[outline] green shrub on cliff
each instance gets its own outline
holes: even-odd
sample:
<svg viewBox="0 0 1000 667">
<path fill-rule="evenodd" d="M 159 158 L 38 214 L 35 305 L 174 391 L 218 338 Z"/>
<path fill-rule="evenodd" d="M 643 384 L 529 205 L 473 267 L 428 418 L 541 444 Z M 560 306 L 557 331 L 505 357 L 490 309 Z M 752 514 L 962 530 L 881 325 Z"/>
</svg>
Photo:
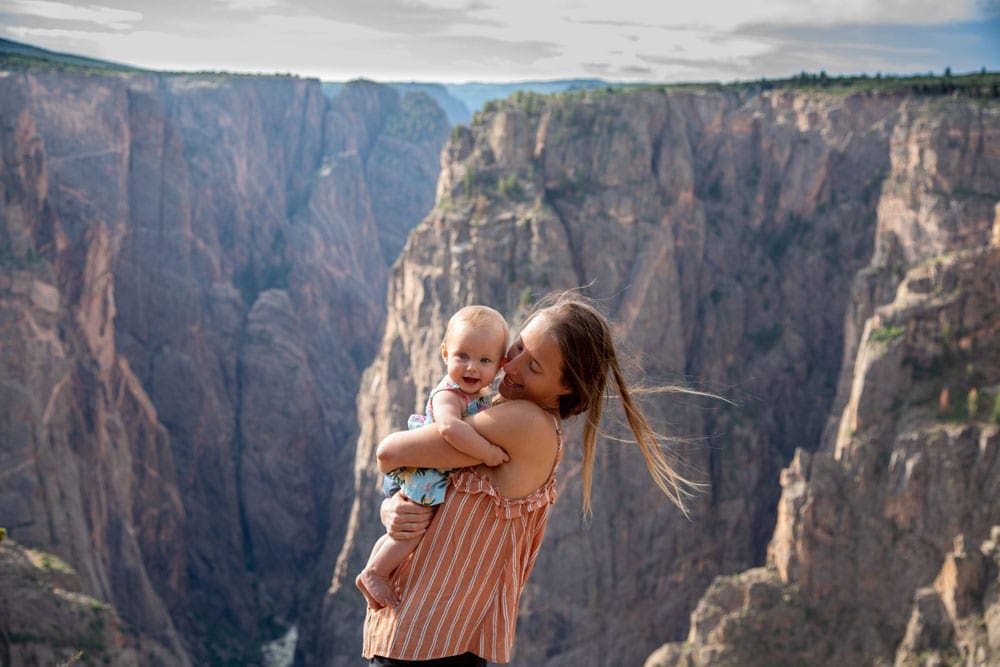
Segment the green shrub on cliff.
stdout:
<svg viewBox="0 0 1000 667">
<path fill-rule="evenodd" d="M 728 83 L 711 82 L 655 85 L 656 88 L 669 91 L 686 90 L 717 90 L 721 89 L 758 91 L 781 90 L 796 90 L 815 91 L 830 94 L 874 94 L 883 93 L 937 96 L 957 96 L 971 98 L 1000 98 L 1000 72 L 981 71 L 953 76 L 949 71 L 942 75 L 932 73 L 900 76 L 877 73 L 873 76 L 867 74 L 832 76 L 823 71 L 816 73 L 803 72 L 792 77 L 781 79 L 762 78 L 751 81 L 735 81 Z"/>
<path fill-rule="evenodd" d="M 384 131 L 387 136 L 414 141 L 418 141 L 436 138 L 444 129 L 447 125 L 447 119 L 444 113 L 428 94 L 421 92 L 411 92 L 401 98 L 399 108 L 387 119 Z"/>
<path fill-rule="evenodd" d="M 507 198 L 515 198 L 519 196 L 520 192 L 520 187 L 517 178 L 515 174 L 508 174 L 510 175 L 500 177 L 498 180 L 497 188 L 500 195 Z"/>
<path fill-rule="evenodd" d="M 513 103 L 530 115 L 537 115 L 544 109 L 546 102 L 547 96 L 530 91 L 517 91 L 510 98 Z"/>
<path fill-rule="evenodd" d="M 891 325 L 881 327 L 873 331 L 870 336 L 870 340 L 883 343 L 888 344 L 900 337 L 905 333 L 905 327 L 898 325 Z"/>
<path fill-rule="evenodd" d="M 18 254 L 8 247 L 0 248 L 0 268 L 5 267 L 11 267 L 17 269 L 26 269 L 38 265 L 42 260 L 41 256 L 32 248 L 30 248 L 22 255 Z"/>
</svg>

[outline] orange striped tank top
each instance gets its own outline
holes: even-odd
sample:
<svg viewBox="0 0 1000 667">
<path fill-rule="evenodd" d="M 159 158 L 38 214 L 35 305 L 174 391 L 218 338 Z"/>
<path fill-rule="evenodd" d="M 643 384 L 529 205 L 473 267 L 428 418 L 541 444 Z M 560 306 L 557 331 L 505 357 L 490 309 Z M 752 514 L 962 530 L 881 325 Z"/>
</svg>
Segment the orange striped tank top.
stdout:
<svg viewBox="0 0 1000 667">
<path fill-rule="evenodd" d="M 364 629 L 363 657 L 370 658 L 376 655 L 403 660 L 426 660 L 471 652 L 490 662 L 503 663 L 510 661 L 515 632 L 519 599 L 538 555 L 551 507 L 556 497 L 556 469 L 563 455 L 563 437 L 556 420 L 558 442 L 555 463 L 547 480 L 528 496 L 514 500 L 503 497 L 491 479 L 472 467 L 451 472 L 451 486 L 414 554 L 391 575 L 390 580 L 401 592 L 402 602 L 399 606 L 367 611 Z"/>
</svg>

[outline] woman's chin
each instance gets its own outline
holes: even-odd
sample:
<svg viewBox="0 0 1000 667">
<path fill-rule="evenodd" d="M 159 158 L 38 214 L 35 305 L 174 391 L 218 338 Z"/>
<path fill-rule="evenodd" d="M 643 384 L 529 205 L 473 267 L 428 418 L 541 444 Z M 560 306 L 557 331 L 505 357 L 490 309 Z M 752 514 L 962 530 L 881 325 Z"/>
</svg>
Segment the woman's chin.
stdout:
<svg viewBox="0 0 1000 667">
<path fill-rule="evenodd" d="M 500 395 L 509 400 L 515 400 L 521 397 L 523 393 L 523 391 L 521 387 L 512 383 L 505 378 L 500 383 L 497 390 Z"/>
</svg>

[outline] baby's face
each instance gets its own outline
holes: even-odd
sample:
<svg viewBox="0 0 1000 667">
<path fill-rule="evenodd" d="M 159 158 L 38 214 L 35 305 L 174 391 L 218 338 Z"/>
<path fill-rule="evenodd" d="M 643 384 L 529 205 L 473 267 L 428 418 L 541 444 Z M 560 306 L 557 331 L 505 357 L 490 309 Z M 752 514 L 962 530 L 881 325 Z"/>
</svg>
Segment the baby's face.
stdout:
<svg viewBox="0 0 1000 667">
<path fill-rule="evenodd" d="M 448 339 L 442 345 L 442 357 L 447 366 L 447 376 L 468 394 L 476 394 L 491 383 L 499 371 L 505 344 L 504 335 L 494 327 L 474 327 L 461 322 L 454 329 Z"/>
</svg>

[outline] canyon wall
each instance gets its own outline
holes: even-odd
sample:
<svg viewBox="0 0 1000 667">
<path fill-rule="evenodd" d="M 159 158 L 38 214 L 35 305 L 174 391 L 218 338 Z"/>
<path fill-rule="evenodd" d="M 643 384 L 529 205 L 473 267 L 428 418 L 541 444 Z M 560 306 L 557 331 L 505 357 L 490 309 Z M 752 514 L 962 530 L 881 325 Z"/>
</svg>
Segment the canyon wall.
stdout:
<svg viewBox="0 0 1000 667">
<path fill-rule="evenodd" d="M 316 81 L 282 78 L 106 72 L 94 69 L 17 65 L 0 71 L 0 393 L 0 522 L 18 544 L 52 553 L 76 570 L 80 592 L 108 606 L 122 619 L 135 664 L 258 664 L 261 646 L 316 608 L 334 560 L 325 545 L 343 540 L 346 507 L 351 503 L 356 388 L 383 328 L 386 275 L 408 229 L 429 210 L 448 121 L 429 98 L 358 81 L 329 101 Z M 44 634 L 4 631 L 4 652 L 20 660 L 48 642 Z M 30 624 L 32 606 L 17 611 Z"/>
<path fill-rule="evenodd" d="M 1000 661 L 1000 397 L 1000 168 L 1000 112 L 995 104 L 941 103 L 906 104 L 890 145 L 891 168 L 881 192 L 872 262 L 857 277 L 846 319 L 845 367 L 828 431 L 816 453 L 800 449 L 781 475 L 782 494 L 765 567 L 716 580 L 693 612 L 687 641 L 663 646 L 646 665 L 788 664 L 801 659 L 810 664 L 993 665 Z"/>
<path fill-rule="evenodd" d="M 997 101 L 893 94 L 768 91 L 735 89 L 606 91 L 549 97 L 522 94 L 488 106 L 446 146 L 436 208 L 413 233 L 390 278 L 385 338 L 361 385 L 355 499 L 348 538 L 341 553 L 308 664 L 353 665 L 360 647 L 361 605 L 351 583 L 377 534 L 378 481 L 372 451 L 379 438 L 404 424 L 441 371 L 435 352 L 449 314 L 470 301 L 492 304 L 516 320 L 541 293 L 583 285 L 614 320 L 631 366 L 649 384 L 680 382 L 719 393 L 737 404 L 659 394 L 645 404 L 686 472 L 709 485 L 685 518 L 648 483 L 638 451 L 606 440 L 597 461 L 593 520 L 585 522 L 580 511 L 578 428 L 571 425 L 567 455 L 560 471 L 561 492 L 538 563 L 522 599 L 514 665 L 550 665 L 641 664 L 662 641 L 684 639 L 703 594 L 717 576 L 735 574 L 786 552 L 789 565 L 766 581 L 826 575 L 829 559 L 864 550 L 854 566 L 894 591 L 849 626 L 871 628 L 880 639 L 843 652 L 811 654 L 836 665 L 840 656 L 881 661 L 903 638 L 911 595 L 932 578 L 959 527 L 970 546 L 985 539 L 998 511 L 990 446 L 982 445 L 987 461 L 969 473 L 986 486 L 947 511 L 963 518 L 897 528 L 898 551 L 884 550 L 882 524 L 860 524 L 845 534 L 808 515 L 787 526 L 792 508 L 806 514 L 800 483 L 829 451 L 864 451 L 869 458 L 877 447 L 858 443 L 893 438 L 888 419 L 906 382 L 864 384 L 869 318 L 892 298 L 912 267 L 959 249 L 987 252 L 998 200 Z M 951 309 L 970 308 L 970 330 L 989 322 L 995 307 L 990 265 L 979 259 L 950 263 L 920 282 L 924 292 L 952 294 Z M 922 543 L 920 573 L 894 580 L 873 569 L 881 559 Z M 971 424 L 962 428 L 939 426 L 933 441 L 992 442 L 991 426 Z M 845 500 L 865 507 L 865 498 L 845 481 L 827 502 L 831 521 L 852 522 Z M 837 446 L 841 413 L 868 412 L 881 427 L 848 426 L 855 439 Z M 859 602 L 852 578 L 829 611 L 848 617 Z M 937 465 L 924 456 L 925 477 L 958 493 L 963 484 L 939 478 Z M 967 350 L 973 363 L 992 347 L 986 332 Z M 816 605 L 838 581 L 828 576 L 809 600 Z M 876 388 L 874 401 L 851 398 L 859 384 Z M 745 650 L 756 661 L 703 664 L 783 664 Z M 993 370 L 982 369 L 984 393 L 997 382 Z M 884 325 L 912 330 L 902 315 Z M 872 585 L 865 594 L 883 596 L 883 585 Z"/>
<path fill-rule="evenodd" d="M 12 539 L 0 545 L 0 589 L 13 603 L 0 612 L 0 658 L 13 664 L 82 658 L 116 665 L 263 664 L 261 643 L 297 632 L 297 665 L 352 665 L 358 662 L 363 601 L 351 582 L 380 531 L 373 446 L 417 410 L 441 372 L 437 348 L 450 313 L 469 302 L 491 303 L 516 322 L 543 292 L 583 286 L 614 320 L 630 374 L 648 384 L 683 383 L 733 401 L 651 393 L 644 404 L 684 471 L 707 484 L 685 519 L 648 481 L 637 451 L 607 438 L 600 446 L 592 520 L 581 518 L 579 424 L 570 423 L 558 503 L 522 605 L 514 665 L 676 664 L 779 664 L 807 658 L 816 664 L 912 664 L 928 655 L 994 658 L 997 640 L 997 353 L 999 128 L 996 98 L 728 88 L 600 90 L 547 97 L 525 93 L 494 103 L 454 132 L 429 98 L 365 82 L 347 84 L 328 100 L 318 82 L 291 78 L 161 74 L 19 64 L 0 69 L 0 518 Z M 606 435 L 624 435 L 612 403 Z"/>
</svg>

